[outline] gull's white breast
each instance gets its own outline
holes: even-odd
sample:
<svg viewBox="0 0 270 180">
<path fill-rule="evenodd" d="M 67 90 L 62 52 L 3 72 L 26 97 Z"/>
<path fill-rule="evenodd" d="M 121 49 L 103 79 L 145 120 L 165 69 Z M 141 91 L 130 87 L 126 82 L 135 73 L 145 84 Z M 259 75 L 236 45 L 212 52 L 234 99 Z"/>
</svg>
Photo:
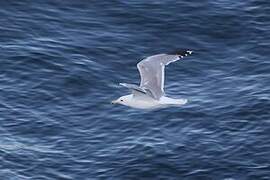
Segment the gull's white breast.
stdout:
<svg viewBox="0 0 270 180">
<path fill-rule="evenodd" d="M 158 100 L 147 98 L 148 99 L 137 98 L 133 98 L 129 101 L 127 105 L 134 108 L 143 109 L 149 109 L 162 108 L 170 106 L 180 106 L 186 104 L 187 100 L 185 99 L 174 99 L 163 96 Z"/>
<path fill-rule="evenodd" d="M 144 100 L 140 98 L 132 98 L 128 103 L 127 105 L 134 108 L 143 109 L 151 109 L 160 107 L 160 105 L 159 101 L 152 99 L 149 98 Z"/>
</svg>

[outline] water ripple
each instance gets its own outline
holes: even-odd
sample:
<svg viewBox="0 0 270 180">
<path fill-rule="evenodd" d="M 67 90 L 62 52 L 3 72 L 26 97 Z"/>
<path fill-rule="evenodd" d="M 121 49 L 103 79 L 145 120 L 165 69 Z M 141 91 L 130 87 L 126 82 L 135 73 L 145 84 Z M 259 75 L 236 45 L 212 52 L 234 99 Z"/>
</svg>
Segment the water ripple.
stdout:
<svg viewBox="0 0 270 180">
<path fill-rule="evenodd" d="M 167 179 L 269 179 L 270 157 L 269 126 L 270 109 L 269 98 L 269 80 L 270 64 L 268 60 L 269 50 L 269 2 L 265 0 L 259 1 L 205 1 L 204 3 L 192 1 L 185 2 L 175 1 L 117 1 L 84 2 L 80 1 L 18 1 L 1 3 L 0 66 L 0 151 L 1 166 L 0 177 L 4 179 Z M 118 82 L 139 83 L 139 75 L 136 65 L 142 58 L 153 54 L 170 52 L 178 49 L 190 49 L 194 51 L 194 55 L 167 67 L 165 89 L 169 96 L 188 99 L 190 103 L 180 108 L 172 108 L 149 111 L 143 111 L 110 104 L 111 100 L 130 92 L 118 86 Z"/>
</svg>

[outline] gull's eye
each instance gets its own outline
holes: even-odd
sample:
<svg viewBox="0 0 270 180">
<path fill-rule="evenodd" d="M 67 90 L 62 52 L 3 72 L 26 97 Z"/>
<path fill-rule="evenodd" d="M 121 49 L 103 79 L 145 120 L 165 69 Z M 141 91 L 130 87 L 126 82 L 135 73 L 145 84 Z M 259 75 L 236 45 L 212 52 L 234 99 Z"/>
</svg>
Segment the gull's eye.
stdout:
<svg viewBox="0 0 270 180">
<path fill-rule="evenodd" d="M 123 102 L 122 98 L 120 101 Z"/>
</svg>

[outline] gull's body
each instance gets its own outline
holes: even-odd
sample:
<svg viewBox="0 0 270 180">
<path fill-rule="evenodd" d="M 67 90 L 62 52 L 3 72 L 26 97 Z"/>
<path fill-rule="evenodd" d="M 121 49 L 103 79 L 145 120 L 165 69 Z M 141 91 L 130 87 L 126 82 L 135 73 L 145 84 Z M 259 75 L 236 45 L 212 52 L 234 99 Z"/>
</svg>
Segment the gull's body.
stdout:
<svg viewBox="0 0 270 180">
<path fill-rule="evenodd" d="M 121 103 L 121 100 L 117 103 L 121 104 L 134 108 L 141 109 L 149 109 L 164 108 L 170 106 L 179 106 L 183 105 L 188 101 L 185 99 L 175 99 L 163 96 L 158 100 L 157 100 L 153 98 L 144 98 L 146 99 L 140 98 L 134 98 L 132 93 L 131 95 L 122 96 L 121 98 L 123 101 L 123 103 Z"/>
<path fill-rule="evenodd" d="M 123 96 L 112 102 L 114 104 L 118 103 L 124 105 L 134 108 L 145 109 L 149 109 L 162 108 L 170 106 L 179 106 L 183 105 L 188 101 L 185 99 L 176 99 L 170 98 L 165 96 L 164 89 L 164 72 L 165 66 L 175 61 L 179 60 L 185 56 L 192 53 L 192 51 L 186 51 L 172 55 L 168 54 L 160 54 L 148 57 L 137 64 L 138 69 L 140 73 L 141 79 L 140 86 L 135 85 L 131 84 L 121 83 L 119 84 L 132 90 L 132 94 Z"/>
</svg>

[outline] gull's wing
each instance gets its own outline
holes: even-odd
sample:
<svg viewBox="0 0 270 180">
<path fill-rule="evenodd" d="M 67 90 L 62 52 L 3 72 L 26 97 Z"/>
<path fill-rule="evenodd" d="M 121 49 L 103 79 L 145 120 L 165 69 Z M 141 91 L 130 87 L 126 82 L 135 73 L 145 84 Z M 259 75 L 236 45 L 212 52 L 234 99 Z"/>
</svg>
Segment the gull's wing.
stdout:
<svg viewBox="0 0 270 180">
<path fill-rule="evenodd" d="M 140 87 L 137 86 L 137 85 L 125 83 L 120 83 L 119 85 L 123 86 L 131 90 L 133 95 L 137 97 L 140 96 L 148 96 L 150 98 L 154 98 L 150 91 L 146 89 L 144 89 Z"/>
<path fill-rule="evenodd" d="M 179 52 L 173 55 L 169 54 L 160 54 L 151 56 L 144 59 L 136 65 L 140 73 L 141 78 L 140 87 L 143 89 L 150 91 L 153 96 L 155 99 L 159 99 L 164 93 L 164 67 L 170 63 L 178 60 L 192 53 L 192 51 L 182 51 L 184 52 Z"/>
<path fill-rule="evenodd" d="M 143 89 L 137 86 L 137 85 L 125 83 L 120 83 L 118 84 L 132 90 L 133 91 L 134 91 L 146 94 L 147 92 Z"/>
</svg>

